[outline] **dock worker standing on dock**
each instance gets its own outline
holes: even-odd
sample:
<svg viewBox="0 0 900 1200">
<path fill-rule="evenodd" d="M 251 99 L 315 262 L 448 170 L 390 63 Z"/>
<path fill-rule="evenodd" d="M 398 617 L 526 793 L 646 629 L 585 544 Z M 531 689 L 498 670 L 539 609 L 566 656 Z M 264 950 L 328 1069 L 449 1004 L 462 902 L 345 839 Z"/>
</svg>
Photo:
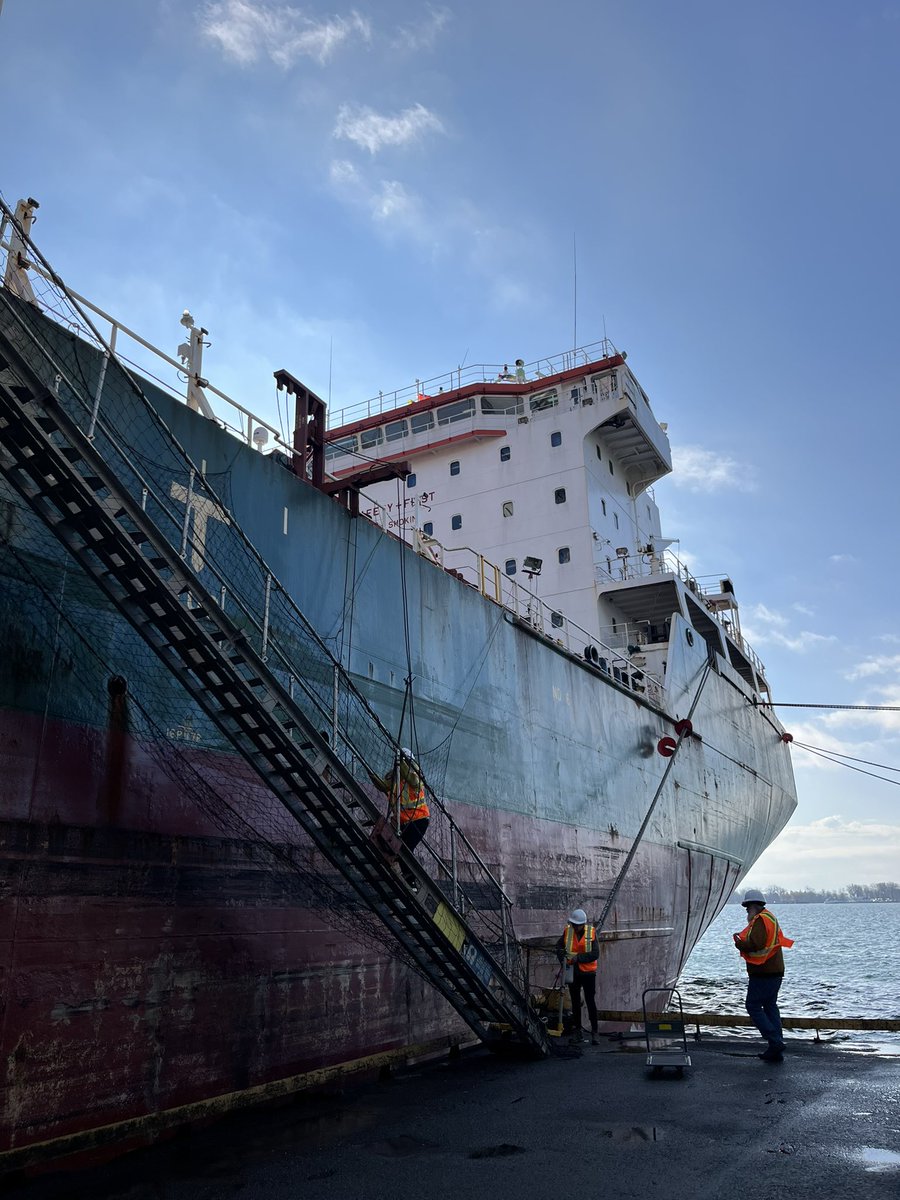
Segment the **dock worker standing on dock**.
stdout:
<svg viewBox="0 0 900 1200">
<path fill-rule="evenodd" d="M 777 1000 L 785 969 L 782 947 L 792 947 L 793 941 L 784 935 L 776 918 L 766 907 L 765 897 L 759 890 L 748 890 L 741 904 L 747 913 L 748 924 L 741 932 L 733 934 L 734 943 L 746 963 L 748 975 L 746 1009 L 756 1027 L 769 1045 L 759 1056 L 765 1062 L 782 1062 L 784 1046 L 781 1021 Z"/>
<path fill-rule="evenodd" d="M 389 797 L 389 810 L 392 822 L 398 829 L 404 846 L 412 853 L 424 837 L 430 822 L 430 811 L 426 800 L 424 782 L 417 763 L 411 750 L 405 747 L 400 750 L 399 758 L 394 770 L 387 776 L 382 778 L 370 773 L 370 778 L 375 786 Z M 414 877 L 404 872 L 405 881 L 412 886 L 416 883 Z"/>
<path fill-rule="evenodd" d="M 588 924 L 585 910 L 578 908 L 571 912 L 562 935 L 556 945 L 557 957 L 560 963 L 572 967 L 572 978 L 569 982 L 574 1024 L 574 1041 L 582 1041 L 581 1018 L 581 995 L 583 991 L 591 1028 L 591 1044 L 598 1045 L 598 1023 L 595 992 L 599 952 L 599 945 L 594 925 Z"/>
</svg>

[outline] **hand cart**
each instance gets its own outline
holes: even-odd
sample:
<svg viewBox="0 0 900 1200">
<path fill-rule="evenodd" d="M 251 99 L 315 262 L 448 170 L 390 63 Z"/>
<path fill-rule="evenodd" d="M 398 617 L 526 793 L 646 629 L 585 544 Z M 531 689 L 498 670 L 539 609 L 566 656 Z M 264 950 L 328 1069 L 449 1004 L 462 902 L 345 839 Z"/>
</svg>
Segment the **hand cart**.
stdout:
<svg viewBox="0 0 900 1200">
<path fill-rule="evenodd" d="M 688 1050 L 683 1009 L 680 993 L 674 988 L 645 989 L 642 996 L 642 1006 L 647 1052 L 646 1064 L 653 1075 L 661 1075 L 664 1068 L 674 1068 L 678 1077 L 683 1077 L 684 1069 L 692 1066 Z M 648 1013 L 648 995 L 666 995 L 666 1000 L 651 1005 L 651 1009 Z"/>
</svg>

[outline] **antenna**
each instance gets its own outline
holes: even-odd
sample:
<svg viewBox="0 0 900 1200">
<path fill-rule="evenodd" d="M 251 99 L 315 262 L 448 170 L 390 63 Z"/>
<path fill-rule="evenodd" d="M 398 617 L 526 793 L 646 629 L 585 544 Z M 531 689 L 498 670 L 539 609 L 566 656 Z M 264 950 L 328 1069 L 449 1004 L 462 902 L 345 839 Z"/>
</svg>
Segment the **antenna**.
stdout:
<svg viewBox="0 0 900 1200">
<path fill-rule="evenodd" d="M 332 388 L 332 376 L 333 354 L 333 336 L 330 337 L 329 358 L 329 372 L 328 395 L 328 407 L 331 408 Z"/>
<path fill-rule="evenodd" d="M 574 326 L 573 333 L 573 351 L 577 349 L 578 344 L 577 333 L 577 246 L 575 233 L 573 232 L 573 322 Z"/>
</svg>

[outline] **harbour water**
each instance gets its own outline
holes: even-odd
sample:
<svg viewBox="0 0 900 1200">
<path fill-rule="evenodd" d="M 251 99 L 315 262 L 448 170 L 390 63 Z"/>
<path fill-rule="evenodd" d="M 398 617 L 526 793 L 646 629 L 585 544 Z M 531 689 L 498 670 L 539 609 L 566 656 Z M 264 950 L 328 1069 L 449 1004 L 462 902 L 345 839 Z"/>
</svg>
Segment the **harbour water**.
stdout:
<svg viewBox="0 0 900 1200">
<path fill-rule="evenodd" d="M 900 984 L 898 978 L 896 947 L 900 938 L 900 904 L 878 903 L 839 904 L 819 903 L 772 906 L 786 935 L 796 940 L 793 948 L 784 951 L 786 971 L 778 1003 L 784 1016 L 850 1018 L 854 1017 L 900 1019 Z M 733 944 L 731 934 L 744 926 L 744 909 L 729 903 L 697 945 L 681 977 L 679 985 L 685 1010 L 742 1014 L 747 972 Z M 900 1034 L 840 1030 L 832 1033 L 824 1031 L 819 1035 L 849 1048 L 880 1049 L 900 1055 Z M 786 1031 L 789 1038 L 808 1038 L 813 1035 L 805 1030 Z M 735 1028 L 736 1036 L 756 1036 L 751 1030 Z"/>
</svg>

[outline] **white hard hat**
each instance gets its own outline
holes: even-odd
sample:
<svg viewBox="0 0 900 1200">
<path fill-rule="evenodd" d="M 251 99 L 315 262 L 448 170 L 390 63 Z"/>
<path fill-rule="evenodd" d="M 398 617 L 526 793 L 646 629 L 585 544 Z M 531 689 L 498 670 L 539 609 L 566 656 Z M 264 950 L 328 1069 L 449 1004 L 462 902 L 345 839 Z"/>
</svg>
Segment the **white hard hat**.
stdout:
<svg viewBox="0 0 900 1200">
<path fill-rule="evenodd" d="M 401 750 L 401 755 L 408 759 L 413 759 L 413 752 L 410 748 L 404 747 Z"/>
<path fill-rule="evenodd" d="M 585 911 L 579 908 L 574 910 L 569 914 L 568 921 L 574 925 L 584 925 L 587 921 L 587 917 Z"/>
<path fill-rule="evenodd" d="M 753 903 L 765 905 L 766 901 L 762 892 L 755 889 L 750 889 L 745 894 L 741 902 L 742 906 Z"/>
</svg>

